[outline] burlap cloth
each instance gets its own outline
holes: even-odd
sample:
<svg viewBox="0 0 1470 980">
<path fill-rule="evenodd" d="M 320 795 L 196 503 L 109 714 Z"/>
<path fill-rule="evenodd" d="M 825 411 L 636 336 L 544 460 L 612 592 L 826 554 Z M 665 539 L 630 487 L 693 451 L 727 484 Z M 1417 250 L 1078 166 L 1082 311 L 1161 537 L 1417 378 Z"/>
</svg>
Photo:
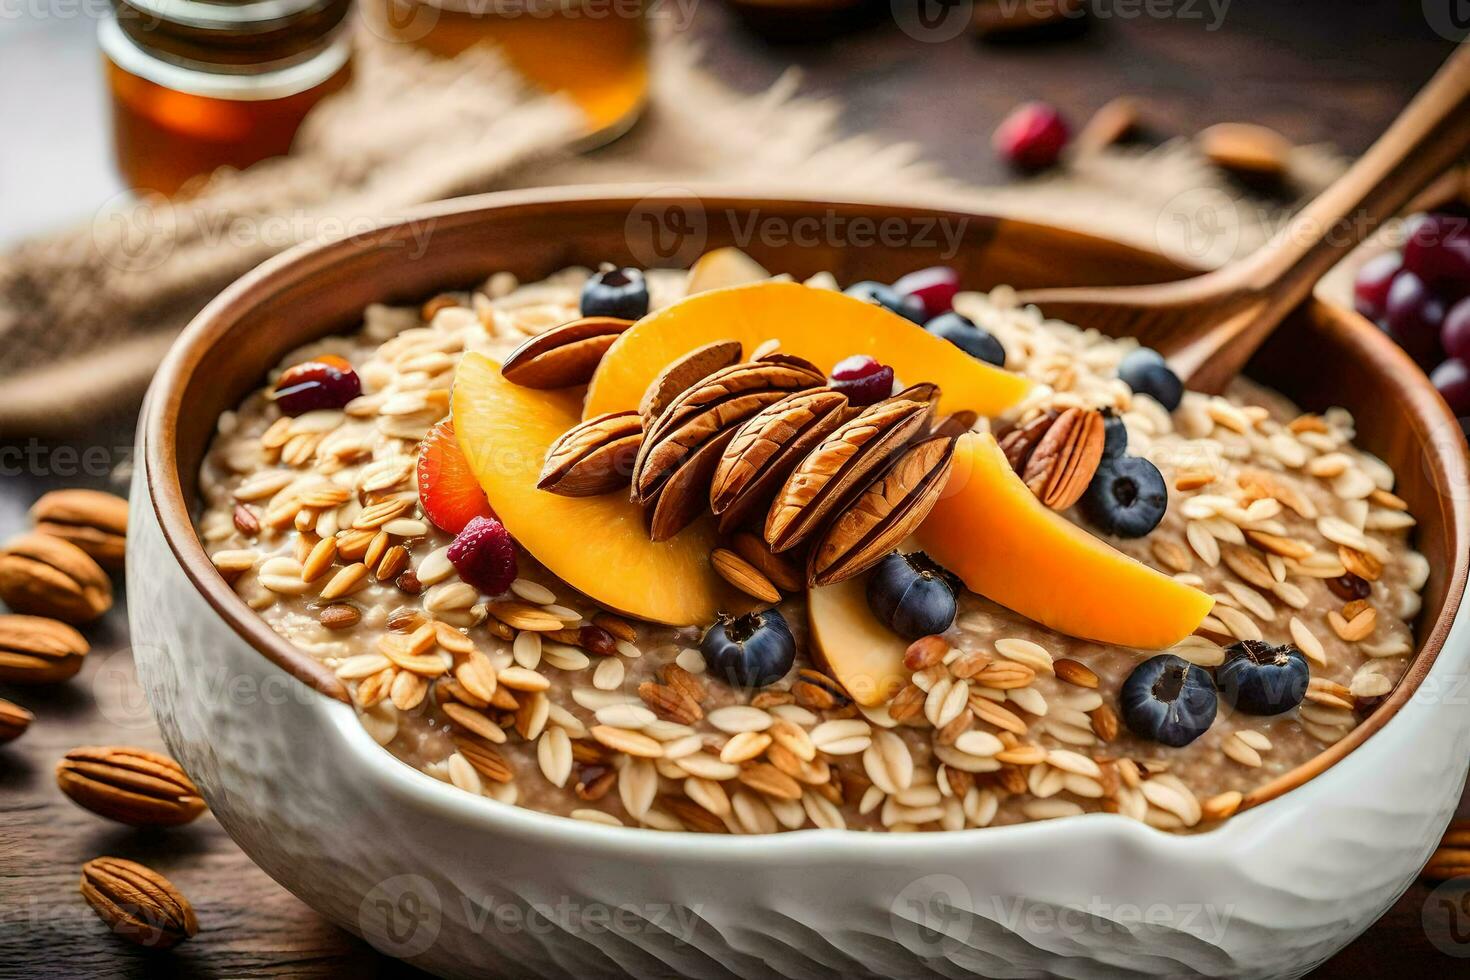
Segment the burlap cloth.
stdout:
<svg viewBox="0 0 1470 980">
<path fill-rule="evenodd" d="M 918 197 L 1099 232 L 1210 265 L 1255 248 L 1281 218 L 1286 206 L 1245 197 L 1181 140 L 1150 150 L 1111 150 L 1076 159 L 1052 175 L 1000 188 L 977 188 L 937 173 L 918 146 L 838 133 L 836 103 L 798 95 L 795 74 L 754 95 L 733 92 L 699 70 L 697 50 L 674 39 L 657 46 L 650 104 L 634 130 L 610 146 L 581 157 L 571 151 L 581 120 L 566 101 L 529 91 L 494 56 L 476 51 L 453 61 L 435 61 L 404 46 L 363 41 L 355 87 L 319 107 L 303 127 L 291 156 L 213 177 L 198 194 L 180 203 L 120 196 L 83 227 L 21 245 L 0 259 L 0 438 L 67 435 L 110 413 L 131 411 L 172 337 L 221 288 L 270 255 L 302 239 L 359 232 L 384 216 L 421 202 L 494 189 L 592 182 L 653 182 L 683 187 L 702 181 L 740 182 L 798 194 Z M 1314 194 L 1342 168 L 1329 151 L 1308 148 L 1294 160 L 1294 182 L 1302 197 Z"/>
</svg>

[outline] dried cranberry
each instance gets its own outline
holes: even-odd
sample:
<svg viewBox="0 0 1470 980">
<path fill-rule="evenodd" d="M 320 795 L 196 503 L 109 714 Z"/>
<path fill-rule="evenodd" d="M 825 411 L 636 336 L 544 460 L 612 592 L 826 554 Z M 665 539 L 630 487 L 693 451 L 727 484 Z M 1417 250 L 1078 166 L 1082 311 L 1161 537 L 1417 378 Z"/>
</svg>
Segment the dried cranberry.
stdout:
<svg viewBox="0 0 1470 980">
<path fill-rule="evenodd" d="M 1023 171 L 1038 171 L 1053 166 L 1058 160 L 1069 139 L 1069 128 L 1057 108 L 1041 102 L 1032 102 L 1021 105 L 1008 116 L 995 131 L 992 140 L 995 150 L 1006 162 Z"/>
<path fill-rule="evenodd" d="M 846 395 L 852 405 L 863 406 L 873 404 L 890 396 L 893 389 L 894 373 L 892 368 L 881 364 L 875 359 L 867 355 L 854 355 L 838 363 L 832 371 L 832 387 Z"/>
<path fill-rule="evenodd" d="M 904 275 L 893 284 L 893 288 L 900 296 L 913 297 L 922 305 L 926 321 L 950 311 L 959 287 L 959 275 L 955 269 L 945 266 L 933 266 Z"/>
<path fill-rule="evenodd" d="M 284 415 L 294 417 L 315 410 L 341 408 L 361 394 L 361 381 L 347 360 L 335 355 L 323 355 L 295 365 L 283 371 L 275 387 L 275 402 Z"/>
<path fill-rule="evenodd" d="M 480 516 L 470 520 L 449 546 L 446 556 L 463 580 L 486 595 L 495 596 L 506 592 L 518 574 L 515 543 L 506 528 L 496 519 Z"/>
<path fill-rule="evenodd" d="M 1367 598 L 1371 592 L 1371 586 L 1369 582 L 1350 572 L 1346 572 L 1341 576 L 1327 580 L 1328 587 L 1336 596 L 1345 601 L 1351 601 Z"/>
</svg>

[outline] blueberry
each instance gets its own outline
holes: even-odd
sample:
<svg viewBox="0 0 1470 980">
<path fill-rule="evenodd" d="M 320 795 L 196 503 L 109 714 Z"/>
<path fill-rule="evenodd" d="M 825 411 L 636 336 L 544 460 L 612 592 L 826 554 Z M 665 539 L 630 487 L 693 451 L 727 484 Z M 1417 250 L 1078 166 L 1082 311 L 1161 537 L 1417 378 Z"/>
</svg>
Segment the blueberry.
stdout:
<svg viewBox="0 0 1470 980">
<path fill-rule="evenodd" d="M 917 296 L 900 294 L 891 286 L 874 281 L 862 281 L 848 287 L 844 292 L 848 295 L 880 306 L 900 316 L 922 325 L 925 317 L 925 308 L 923 303 Z"/>
<path fill-rule="evenodd" d="M 902 637 L 912 640 L 945 632 L 953 622 L 957 611 L 955 594 L 945 571 L 921 551 L 906 555 L 895 552 L 884 559 L 876 566 L 867 583 L 867 598 L 870 609 L 878 619 Z"/>
<path fill-rule="evenodd" d="M 735 686 L 743 688 L 764 687 L 782 678 L 793 666 L 796 649 L 795 640 L 782 614 L 774 608 L 733 617 L 723 614 L 705 633 L 699 645 L 710 671 Z"/>
<path fill-rule="evenodd" d="M 1105 441 L 1103 451 L 1103 459 L 1113 459 L 1121 457 L 1126 454 L 1128 439 L 1127 429 L 1121 417 L 1110 408 L 1103 408 Z"/>
<path fill-rule="evenodd" d="M 1172 371 L 1159 353 L 1149 348 L 1138 348 L 1126 354 L 1118 366 L 1118 377 L 1126 383 L 1134 393 L 1149 395 L 1171 412 L 1177 408 L 1182 398 L 1183 384 L 1177 375 Z"/>
<path fill-rule="evenodd" d="M 940 314 L 925 324 L 926 330 L 950 342 L 975 358 L 998 367 L 1005 367 L 1006 350 L 993 335 L 979 327 L 967 317 L 955 312 Z"/>
<path fill-rule="evenodd" d="M 1307 689 L 1310 677 L 1309 665 L 1301 651 L 1290 645 L 1274 646 L 1262 641 L 1248 640 L 1234 643 L 1226 649 L 1224 662 L 1216 671 L 1216 681 L 1222 698 L 1239 710 L 1249 715 L 1278 715 L 1301 703 Z"/>
<path fill-rule="evenodd" d="M 1163 518 L 1168 502 L 1167 486 L 1158 469 L 1145 458 L 1126 456 L 1104 459 L 1078 504 L 1088 520 L 1105 532 L 1124 538 L 1137 538 L 1149 534 Z"/>
<path fill-rule="evenodd" d="M 635 268 L 621 268 L 601 271 L 589 277 L 584 285 L 581 296 L 581 315 L 586 316 L 605 316 L 631 320 L 636 320 L 646 315 L 649 308 L 649 297 L 646 280 L 642 271 Z"/>
<path fill-rule="evenodd" d="M 1207 671 L 1175 655 L 1161 654 L 1139 664 L 1124 683 L 1120 696 L 1123 719 L 1131 731 L 1141 737 L 1176 748 L 1189 744 L 1209 729 L 1215 718 L 1218 706 L 1214 683 Z"/>
</svg>

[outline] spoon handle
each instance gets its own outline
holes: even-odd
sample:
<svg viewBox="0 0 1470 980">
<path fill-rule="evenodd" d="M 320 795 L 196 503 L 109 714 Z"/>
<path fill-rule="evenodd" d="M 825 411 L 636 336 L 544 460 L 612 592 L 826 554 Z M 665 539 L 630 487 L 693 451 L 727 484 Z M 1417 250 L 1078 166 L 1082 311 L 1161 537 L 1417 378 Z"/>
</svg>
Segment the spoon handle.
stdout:
<svg viewBox="0 0 1470 980">
<path fill-rule="evenodd" d="M 1296 215 L 1261 249 L 1240 264 L 1241 285 L 1251 290 L 1271 293 L 1275 302 L 1291 309 L 1306 298 L 1314 286 L 1344 255 L 1397 214 L 1419 191 L 1452 166 L 1470 146 L 1470 43 L 1461 45 L 1389 128 L 1344 175 Z"/>
</svg>

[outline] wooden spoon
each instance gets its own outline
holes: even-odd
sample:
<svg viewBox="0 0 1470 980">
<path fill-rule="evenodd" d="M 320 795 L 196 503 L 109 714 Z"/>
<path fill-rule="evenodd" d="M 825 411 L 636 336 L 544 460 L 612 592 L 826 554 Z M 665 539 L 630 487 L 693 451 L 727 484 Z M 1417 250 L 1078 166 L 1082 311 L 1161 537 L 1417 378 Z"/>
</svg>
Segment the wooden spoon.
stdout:
<svg viewBox="0 0 1470 980">
<path fill-rule="evenodd" d="M 1245 259 L 1195 277 L 1163 284 L 1125 287 L 1045 289 L 1021 292 L 1019 301 L 1038 305 L 1047 315 L 1118 336 L 1130 335 L 1162 352 L 1189 388 L 1218 394 L 1239 371 L 1272 330 L 1309 295 L 1315 283 L 1352 248 L 1400 211 L 1413 195 L 1454 164 L 1470 144 L 1470 44 L 1461 45 L 1378 141 L 1338 180 L 1288 222 L 1269 242 Z"/>
</svg>

